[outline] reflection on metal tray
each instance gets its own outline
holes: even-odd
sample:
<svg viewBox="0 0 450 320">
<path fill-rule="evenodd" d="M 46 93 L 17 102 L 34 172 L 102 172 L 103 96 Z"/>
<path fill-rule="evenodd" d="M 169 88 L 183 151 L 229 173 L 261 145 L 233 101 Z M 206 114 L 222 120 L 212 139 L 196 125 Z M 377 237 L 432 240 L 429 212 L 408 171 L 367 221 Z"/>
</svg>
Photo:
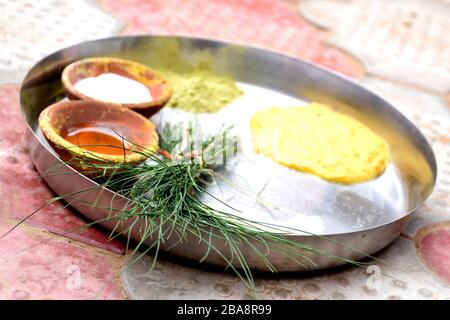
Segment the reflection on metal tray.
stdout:
<svg viewBox="0 0 450 320">
<path fill-rule="evenodd" d="M 248 218 L 288 226 L 305 232 L 291 232 L 289 238 L 344 258 L 356 260 L 381 249 L 390 243 L 400 234 L 411 218 L 411 214 L 431 193 L 436 177 L 436 162 L 430 146 L 416 127 L 384 100 L 351 80 L 303 61 L 259 49 L 208 40 L 178 37 L 137 36 L 111 38 L 84 43 L 61 50 L 37 63 L 25 78 L 21 90 L 22 109 L 30 128 L 29 137 L 33 161 L 40 173 L 57 166 L 59 172 L 72 174 L 45 176 L 45 181 L 57 194 L 64 195 L 91 188 L 80 197 L 66 197 L 66 201 L 90 219 L 99 220 L 111 213 L 107 208 L 122 210 L 128 200 L 108 190 L 92 189 L 95 183 L 63 163 L 44 139 L 37 126 L 38 115 L 47 105 L 63 98 L 60 76 L 64 67 L 73 61 L 92 56 L 110 56 L 134 60 L 155 68 L 173 68 L 185 71 L 199 63 L 206 65 L 214 72 L 233 77 L 245 91 L 244 103 L 253 107 L 244 111 L 242 101 L 224 109 L 221 115 L 206 120 L 199 116 L 199 123 L 233 122 L 244 140 L 248 140 L 245 124 L 246 115 L 264 105 L 254 99 L 264 92 L 277 102 L 284 101 L 285 106 L 312 101 L 322 102 L 354 117 L 385 138 L 391 150 L 391 161 L 385 173 L 372 181 L 350 185 L 339 185 L 277 165 L 260 155 L 242 155 L 229 164 L 222 173 L 235 184 L 257 191 L 264 187 L 264 195 L 281 210 L 270 210 L 255 203 L 254 193 L 241 193 L 232 188 L 221 190 L 213 186 L 208 190 L 223 199 L 228 200 Z M 324 268 L 342 264 L 342 261 L 323 256 L 310 255 L 316 265 L 302 266 L 273 250 L 268 253 L 268 258 L 278 271 L 295 271 Z M 193 238 L 171 248 L 172 254 L 195 260 L 202 259 L 207 248 Z M 152 119 L 158 124 L 186 117 L 170 110 L 164 110 Z M 266 267 L 250 249 L 243 247 L 249 267 L 265 271 Z M 225 265 L 223 258 L 212 252 L 204 261 L 217 265 Z M 213 244 L 227 256 L 230 250 L 219 239 Z M 178 239 L 168 239 L 163 246 L 171 247 Z M 111 230 L 115 225 L 114 220 L 102 224 Z M 133 237 L 139 238 L 137 230 Z M 233 117 L 242 121 L 232 121 Z"/>
</svg>

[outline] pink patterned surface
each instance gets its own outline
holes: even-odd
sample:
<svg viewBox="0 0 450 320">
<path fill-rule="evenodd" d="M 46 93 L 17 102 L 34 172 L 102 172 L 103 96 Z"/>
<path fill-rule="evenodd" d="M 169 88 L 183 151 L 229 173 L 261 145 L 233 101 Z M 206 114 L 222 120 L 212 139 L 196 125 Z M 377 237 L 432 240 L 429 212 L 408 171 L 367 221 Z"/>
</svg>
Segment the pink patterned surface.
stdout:
<svg viewBox="0 0 450 320">
<path fill-rule="evenodd" d="M 25 140 L 26 126 L 20 113 L 19 100 L 19 86 L 12 85 L 0 87 L 0 133 L 1 156 L 0 161 L 0 192 L 2 201 L 0 203 L 0 217 L 13 217 L 20 220 L 24 218 L 44 204 L 55 195 L 52 192 L 39 177 L 38 173 L 31 161 L 27 144 Z M 63 202 L 53 202 L 29 218 L 27 222 L 33 225 L 58 234 L 118 253 L 124 253 L 124 245 L 117 240 L 109 241 L 105 233 L 94 228 L 90 228 L 86 230 L 80 229 L 88 222 L 79 215 L 69 208 L 64 208 Z"/>
<path fill-rule="evenodd" d="M 450 223 L 445 223 L 443 224 L 431 225 L 424 228 L 419 231 L 416 237 L 416 244 L 418 252 L 424 263 L 435 273 L 448 283 L 450 284 Z"/>
<path fill-rule="evenodd" d="M 308 60 L 338 71 L 355 78 L 361 78 L 364 72 L 361 64 L 349 55 L 335 48 L 325 44 L 327 35 L 304 20 L 287 4 L 280 1 L 268 0 L 168 0 L 164 1 L 154 0 L 145 1 L 135 0 L 118 1 L 114 0 L 100 0 L 99 2 L 106 11 L 116 16 L 126 23 L 123 34 L 173 34 L 221 39 L 244 44 L 264 47 Z"/>
<path fill-rule="evenodd" d="M 447 95 L 446 100 L 447 103 L 449 108 L 450 108 L 450 91 Z"/>
<path fill-rule="evenodd" d="M 71 243 L 63 238 L 54 239 L 50 234 L 31 229 L 22 225 L 0 241 L 0 299 L 15 299 L 19 300 L 30 299 L 123 299 L 124 295 L 118 283 L 118 271 L 120 267 L 120 260 L 110 254 L 96 250 L 91 247 L 85 247 L 79 244 Z M 2 217 L 0 225 L 0 233 L 3 234 L 16 223 Z"/>
</svg>

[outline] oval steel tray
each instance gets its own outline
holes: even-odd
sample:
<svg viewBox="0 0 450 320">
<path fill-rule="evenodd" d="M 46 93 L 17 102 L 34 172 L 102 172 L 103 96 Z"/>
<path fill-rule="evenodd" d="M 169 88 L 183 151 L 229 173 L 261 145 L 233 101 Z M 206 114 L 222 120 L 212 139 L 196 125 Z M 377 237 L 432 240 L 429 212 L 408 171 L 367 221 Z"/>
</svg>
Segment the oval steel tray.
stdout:
<svg viewBox="0 0 450 320">
<path fill-rule="evenodd" d="M 370 182 L 346 186 L 330 183 L 309 175 L 299 173 L 295 178 L 296 187 L 278 191 L 291 199 L 295 210 L 307 212 L 311 216 L 320 218 L 325 224 L 324 230 L 319 236 L 294 231 L 288 238 L 347 259 L 357 260 L 374 253 L 388 245 L 400 234 L 412 217 L 411 213 L 424 202 L 433 189 L 436 178 L 436 164 L 433 152 L 426 140 L 415 126 L 387 102 L 350 79 L 304 61 L 261 49 L 202 39 L 164 36 L 136 36 L 111 38 L 82 43 L 56 52 L 37 63 L 30 71 L 24 80 L 20 91 L 22 110 L 30 130 L 28 136 L 32 160 L 48 185 L 59 195 L 68 195 L 81 190 L 89 190 L 80 194 L 64 197 L 67 202 L 91 220 L 102 220 L 114 210 L 122 210 L 128 200 L 108 190 L 96 188 L 96 183 L 64 164 L 46 142 L 37 125 L 38 114 L 49 104 L 64 98 L 60 77 L 63 68 L 75 60 L 96 56 L 109 56 L 134 60 L 154 68 L 183 68 L 198 63 L 207 63 L 214 72 L 231 76 L 239 82 L 273 90 L 306 101 L 322 102 L 356 118 L 384 137 L 389 144 L 391 152 L 391 165 L 382 176 Z M 343 264 L 342 260 L 311 254 L 310 259 L 315 263 L 303 266 L 285 257 L 272 249 L 267 256 L 278 271 L 298 271 L 324 268 Z M 173 236 L 164 243 L 162 250 L 170 247 L 170 253 L 187 259 L 200 260 L 206 251 L 206 247 L 193 238 L 173 246 L 178 240 Z M 247 261 L 252 269 L 266 270 L 266 267 L 249 247 L 242 247 Z M 225 260 L 212 251 L 204 262 L 216 265 L 226 265 Z M 230 252 L 223 242 L 216 239 L 214 245 L 228 257 Z M 116 221 L 106 221 L 101 224 L 111 230 L 116 226 Z M 132 236 L 138 240 L 139 234 L 137 225 Z M 125 227 L 131 221 L 125 221 L 118 230 Z M 50 168 L 53 174 L 44 175 Z M 250 175 L 258 175 L 254 168 Z"/>
</svg>

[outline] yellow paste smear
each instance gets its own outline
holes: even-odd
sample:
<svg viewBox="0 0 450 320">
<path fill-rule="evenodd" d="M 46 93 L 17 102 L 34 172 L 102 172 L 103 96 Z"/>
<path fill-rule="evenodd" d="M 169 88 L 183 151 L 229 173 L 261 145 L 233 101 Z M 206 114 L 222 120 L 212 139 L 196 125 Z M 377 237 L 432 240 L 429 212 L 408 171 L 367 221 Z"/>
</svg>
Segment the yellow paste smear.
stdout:
<svg viewBox="0 0 450 320">
<path fill-rule="evenodd" d="M 317 103 L 312 103 L 305 107 L 275 108 L 268 109 L 257 112 L 251 119 L 251 126 L 254 150 L 271 158 L 279 164 L 295 169 L 317 175 L 329 181 L 347 184 L 366 181 L 375 178 L 384 172 L 389 160 L 389 150 L 386 141 L 360 122 L 344 114 L 336 112 L 325 106 Z"/>
</svg>

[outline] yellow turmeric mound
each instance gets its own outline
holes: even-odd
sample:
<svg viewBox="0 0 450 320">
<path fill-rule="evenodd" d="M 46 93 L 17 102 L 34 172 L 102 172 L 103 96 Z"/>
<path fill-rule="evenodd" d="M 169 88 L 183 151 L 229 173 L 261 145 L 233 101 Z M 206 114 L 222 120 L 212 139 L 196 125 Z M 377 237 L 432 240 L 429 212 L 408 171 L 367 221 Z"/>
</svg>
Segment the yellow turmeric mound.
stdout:
<svg viewBox="0 0 450 320">
<path fill-rule="evenodd" d="M 279 164 L 305 172 L 311 173 L 333 182 L 348 184 L 370 180 L 384 172 L 389 160 L 389 150 L 386 141 L 360 122 L 344 114 L 336 112 L 325 106 L 317 103 L 312 103 L 306 107 L 274 108 L 259 111 L 251 118 L 251 126 L 254 150 L 271 158 Z"/>
</svg>

